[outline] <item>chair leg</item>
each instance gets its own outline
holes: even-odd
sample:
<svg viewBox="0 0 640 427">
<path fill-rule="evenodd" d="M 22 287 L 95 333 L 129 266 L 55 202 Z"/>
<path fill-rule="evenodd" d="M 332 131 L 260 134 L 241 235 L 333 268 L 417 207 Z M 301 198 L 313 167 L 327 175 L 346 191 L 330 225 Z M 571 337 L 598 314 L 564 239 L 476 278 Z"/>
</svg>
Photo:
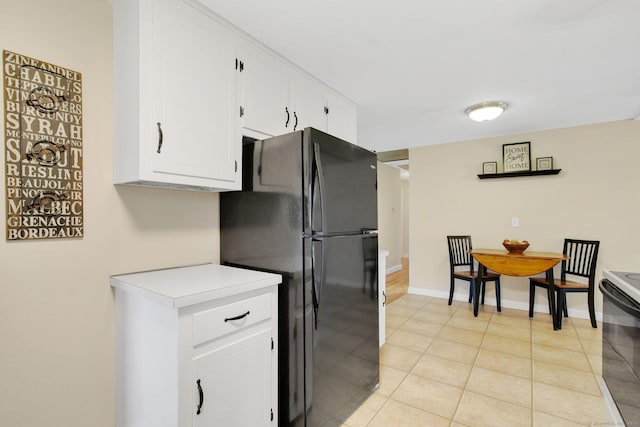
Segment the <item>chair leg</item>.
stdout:
<svg viewBox="0 0 640 427">
<path fill-rule="evenodd" d="M 564 305 L 566 301 L 566 297 L 564 293 L 560 290 L 556 290 L 556 292 L 558 299 L 558 306 L 555 308 L 558 310 L 557 317 L 557 325 L 558 329 L 562 329 L 562 325 L 563 315 L 562 317 L 563 305 Z"/>
<path fill-rule="evenodd" d="M 377 294 L 377 271 L 375 270 L 370 270 L 371 285 L 370 296 L 371 299 L 375 299 L 375 297 Z"/>
<path fill-rule="evenodd" d="M 594 302 L 594 295 L 593 288 L 589 288 L 591 289 L 588 292 L 588 304 L 591 323 L 593 328 L 597 328 L 597 324 L 596 320 Z"/>
<path fill-rule="evenodd" d="M 450 293 L 448 303 L 449 306 L 450 304 L 451 306 L 454 293 L 454 279 L 452 276 L 450 284 Z"/>
<path fill-rule="evenodd" d="M 555 316 L 555 312 L 554 314 L 552 310 L 552 306 L 551 302 L 552 298 L 551 289 L 549 288 L 547 288 L 547 292 L 548 304 L 549 313 L 553 316 Z"/>
<path fill-rule="evenodd" d="M 470 283 L 469 290 L 469 295 L 468 302 L 471 303 L 472 303 L 473 290 L 471 286 L 471 282 L 468 283 Z"/>
<path fill-rule="evenodd" d="M 372 290 L 372 297 L 374 300 L 377 295 L 378 297 L 379 292 L 379 281 L 377 264 L 376 263 L 374 278 L 374 286 L 375 288 L 373 292 Z"/>
<path fill-rule="evenodd" d="M 477 289 L 477 286 L 479 286 L 479 283 L 475 280 L 472 279 L 470 283 L 470 287 L 472 295 L 475 300 L 473 304 L 473 308 L 474 316 L 477 317 L 478 313 L 478 305 L 479 289 Z"/>
<path fill-rule="evenodd" d="M 499 278 L 495 280 L 495 291 L 496 295 L 497 311 L 500 312 L 501 312 L 501 306 L 500 287 L 500 282 Z"/>
<path fill-rule="evenodd" d="M 536 286 L 530 283 L 529 302 L 529 317 L 533 317 L 533 310 L 535 298 L 535 290 Z"/>
<path fill-rule="evenodd" d="M 485 297 L 486 281 L 482 280 L 481 280 L 480 284 L 481 298 L 481 304 L 484 305 L 485 303 Z"/>
</svg>

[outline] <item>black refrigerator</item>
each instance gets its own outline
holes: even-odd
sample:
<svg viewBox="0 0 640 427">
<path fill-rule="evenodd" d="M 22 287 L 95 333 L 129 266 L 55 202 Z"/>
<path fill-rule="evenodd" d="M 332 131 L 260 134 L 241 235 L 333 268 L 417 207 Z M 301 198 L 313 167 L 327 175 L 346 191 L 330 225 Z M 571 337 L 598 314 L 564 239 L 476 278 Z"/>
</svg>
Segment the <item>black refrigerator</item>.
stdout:
<svg viewBox="0 0 640 427">
<path fill-rule="evenodd" d="M 377 191 L 377 166 L 375 153 L 312 128 L 267 139 L 243 141 L 243 191 L 220 194 L 221 263 L 280 273 L 285 278 L 279 290 L 279 426 L 319 426 L 334 420 L 343 420 L 369 396 L 379 383 Z"/>
</svg>

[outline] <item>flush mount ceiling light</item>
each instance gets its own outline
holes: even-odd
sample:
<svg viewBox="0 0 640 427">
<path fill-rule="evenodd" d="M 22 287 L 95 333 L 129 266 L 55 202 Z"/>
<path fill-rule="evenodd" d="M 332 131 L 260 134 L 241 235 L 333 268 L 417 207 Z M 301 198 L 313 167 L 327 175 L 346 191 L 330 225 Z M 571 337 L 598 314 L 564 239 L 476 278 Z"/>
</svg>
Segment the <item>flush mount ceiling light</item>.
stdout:
<svg viewBox="0 0 640 427">
<path fill-rule="evenodd" d="M 473 105 L 467 108 L 465 112 L 471 119 L 478 122 L 489 121 L 494 119 L 501 115 L 508 107 L 508 103 L 501 101 L 491 101 L 489 102 L 484 102 Z"/>
</svg>

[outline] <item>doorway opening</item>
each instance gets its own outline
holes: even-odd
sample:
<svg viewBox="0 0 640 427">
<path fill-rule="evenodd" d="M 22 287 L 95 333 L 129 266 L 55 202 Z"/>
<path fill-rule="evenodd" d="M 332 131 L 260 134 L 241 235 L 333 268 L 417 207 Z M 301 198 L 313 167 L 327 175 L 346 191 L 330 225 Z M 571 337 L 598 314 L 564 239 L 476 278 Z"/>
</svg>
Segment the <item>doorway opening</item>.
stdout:
<svg viewBox="0 0 640 427">
<path fill-rule="evenodd" d="M 386 261 L 387 271 L 387 299 L 389 303 L 406 294 L 409 286 L 409 241 L 410 237 L 409 210 L 409 149 L 376 153 L 378 161 L 383 164 L 378 170 L 378 195 L 379 227 L 381 243 L 381 249 L 388 250 L 389 254 Z"/>
</svg>

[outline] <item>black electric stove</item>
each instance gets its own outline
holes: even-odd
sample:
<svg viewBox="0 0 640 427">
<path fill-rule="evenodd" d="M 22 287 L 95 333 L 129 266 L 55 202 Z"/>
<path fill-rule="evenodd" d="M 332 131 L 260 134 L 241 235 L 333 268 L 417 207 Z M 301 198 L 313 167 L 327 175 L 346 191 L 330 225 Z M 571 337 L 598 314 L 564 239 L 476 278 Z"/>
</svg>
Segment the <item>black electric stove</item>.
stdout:
<svg viewBox="0 0 640 427">
<path fill-rule="evenodd" d="M 603 294 L 603 378 L 616 404 L 621 415 L 627 426 L 640 426 L 640 273 L 611 271 L 605 269 L 599 287 Z"/>
</svg>

